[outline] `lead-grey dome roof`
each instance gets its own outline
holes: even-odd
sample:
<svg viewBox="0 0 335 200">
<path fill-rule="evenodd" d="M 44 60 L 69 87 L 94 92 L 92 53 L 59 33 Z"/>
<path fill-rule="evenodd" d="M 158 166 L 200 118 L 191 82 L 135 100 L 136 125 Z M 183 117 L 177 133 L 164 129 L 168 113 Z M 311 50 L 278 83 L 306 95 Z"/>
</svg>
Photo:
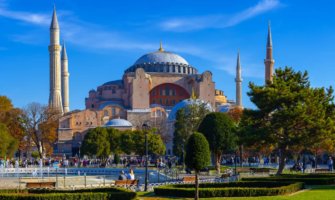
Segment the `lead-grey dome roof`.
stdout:
<svg viewBox="0 0 335 200">
<path fill-rule="evenodd" d="M 137 68 L 143 68 L 145 72 L 157 72 L 162 73 L 185 74 L 197 74 L 197 70 L 187 62 L 184 58 L 179 55 L 172 52 L 166 51 L 163 49 L 162 44 L 158 50 L 158 51 L 146 54 L 137 59 L 135 63 L 127 69 L 126 68 L 125 73 L 131 72 L 135 72 Z"/>
<path fill-rule="evenodd" d="M 134 65 L 138 65 L 148 63 L 170 63 L 183 64 L 188 65 L 188 63 L 184 58 L 177 54 L 171 52 L 163 51 L 158 51 L 150 53 L 144 55 L 137 60 L 134 64 Z"/>
<path fill-rule="evenodd" d="M 105 124 L 105 127 L 132 127 L 132 126 L 131 122 L 128 121 L 124 119 L 113 119 L 109 121 Z"/>
</svg>

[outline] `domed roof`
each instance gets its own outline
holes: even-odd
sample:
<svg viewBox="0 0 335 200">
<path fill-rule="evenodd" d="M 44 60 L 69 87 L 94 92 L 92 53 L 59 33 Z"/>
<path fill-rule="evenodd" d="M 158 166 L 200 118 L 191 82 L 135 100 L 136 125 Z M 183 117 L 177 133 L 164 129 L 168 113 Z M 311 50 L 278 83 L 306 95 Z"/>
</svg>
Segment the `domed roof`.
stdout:
<svg viewBox="0 0 335 200">
<path fill-rule="evenodd" d="M 109 121 L 105 124 L 105 127 L 131 127 L 134 125 L 130 124 L 132 123 L 124 119 L 113 119 Z"/>
<path fill-rule="evenodd" d="M 126 73 L 131 72 L 135 72 L 137 68 L 142 68 L 147 72 L 159 72 L 167 73 L 190 74 L 196 74 L 197 70 L 193 67 L 189 65 L 189 64 L 184 58 L 177 54 L 167 51 L 165 51 L 161 45 L 158 51 L 146 54 L 137 59 L 135 63 L 125 71 Z"/>
<path fill-rule="evenodd" d="M 212 106 L 208 103 L 207 103 L 202 100 L 198 99 L 194 99 L 190 98 L 191 99 L 186 99 L 180 102 L 174 106 L 169 114 L 168 119 L 168 121 L 174 121 L 176 119 L 176 115 L 179 109 L 186 108 L 190 105 L 195 105 L 193 104 L 200 105 L 205 103 L 208 110 L 212 112 L 213 110 Z"/>
<path fill-rule="evenodd" d="M 134 65 L 138 65 L 148 63 L 170 63 L 183 64 L 188 65 L 188 62 L 182 57 L 181 56 L 171 52 L 163 51 L 158 51 L 150 53 L 144 55 L 137 60 L 134 64 Z"/>
</svg>

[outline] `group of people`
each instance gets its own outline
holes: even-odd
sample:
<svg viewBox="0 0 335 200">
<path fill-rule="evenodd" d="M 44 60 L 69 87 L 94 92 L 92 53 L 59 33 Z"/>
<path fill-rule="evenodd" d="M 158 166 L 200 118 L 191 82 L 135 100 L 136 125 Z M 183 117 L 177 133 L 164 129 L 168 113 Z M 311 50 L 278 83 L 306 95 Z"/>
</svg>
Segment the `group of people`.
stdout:
<svg viewBox="0 0 335 200">
<path fill-rule="evenodd" d="M 135 180 L 135 175 L 133 169 L 130 169 L 128 174 L 127 172 L 126 174 L 123 170 L 120 172 L 120 176 L 119 174 L 118 180 Z"/>
</svg>

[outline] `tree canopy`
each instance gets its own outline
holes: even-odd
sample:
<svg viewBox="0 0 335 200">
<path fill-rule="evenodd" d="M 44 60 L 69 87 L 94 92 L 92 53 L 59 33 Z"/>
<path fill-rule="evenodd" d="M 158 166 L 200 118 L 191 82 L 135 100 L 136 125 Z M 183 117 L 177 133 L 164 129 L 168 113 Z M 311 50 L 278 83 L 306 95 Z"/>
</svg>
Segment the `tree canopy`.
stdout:
<svg viewBox="0 0 335 200">
<path fill-rule="evenodd" d="M 141 156 L 145 154 L 145 132 L 140 130 L 134 130 L 136 131 L 128 130 L 122 131 L 112 128 L 99 127 L 94 129 L 90 129 L 88 133 L 85 136 L 81 148 L 81 152 L 85 155 L 103 157 L 108 157 L 109 153 L 119 154 L 123 153 L 128 154 L 134 153 Z M 149 132 L 147 136 L 148 136 L 148 150 L 149 154 L 154 155 L 161 155 L 165 153 L 165 146 L 162 140 L 160 135 Z"/>
<path fill-rule="evenodd" d="M 250 91 L 248 93 L 251 100 L 257 108 L 253 110 L 245 110 L 241 122 L 241 135 L 245 144 L 256 146 L 260 148 L 277 149 L 279 153 L 280 159 L 279 168 L 276 174 L 280 174 L 284 168 L 286 159 L 291 149 L 307 149 L 327 139 L 333 139 L 334 131 L 334 115 L 333 90 L 331 87 L 327 89 L 323 88 L 311 88 L 307 72 L 295 72 L 292 68 L 286 67 L 277 69 L 273 77 L 273 83 L 269 82 L 264 86 L 258 86 L 253 83 L 249 84 Z"/>
<path fill-rule="evenodd" d="M 188 168 L 193 169 L 195 170 L 196 176 L 196 185 L 195 183 L 196 190 L 195 199 L 198 199 L 198 189 L 199 185 L 198 180 L 198 174 L 200 170 L 206 167 L 210 164 L 210 153 L 208 141 L 206 139 L 203 134 L 195 132 L 188 138 L 188 139 L 186 147 L 186 152 L 185 163 Z"/>
<path fill-rule="evenodd" d="M 174 126 L 175 128 L 173 138 L 173 151 L 174 155 L 176 155 L 180 157 L 182 157 L 186 143 L 187 140 L 192 133 L 198 130 L 200 124 L 204 118 L 210 111 L 207 104 L 205 103 L 195 103 L 195 102 L 189 105 L 188 105 L 184 108 L 179 109 L 176 114 L 176 120 Z"/>
<path fill-rule="evenodd" d="M 225 113 L 215 112 L 214 113 L 210 113 L 204 118 L 199 127 L 198 131 L 204 134 L 209 144 L 211 152 L 215 157 L 215 163 L 217 172 L 220 173 L 220 169 L 222 153 L 228 153 L 236 149 L 237 143 L 236 126 L 234 122 L 230 116 Z"/>
</svg>

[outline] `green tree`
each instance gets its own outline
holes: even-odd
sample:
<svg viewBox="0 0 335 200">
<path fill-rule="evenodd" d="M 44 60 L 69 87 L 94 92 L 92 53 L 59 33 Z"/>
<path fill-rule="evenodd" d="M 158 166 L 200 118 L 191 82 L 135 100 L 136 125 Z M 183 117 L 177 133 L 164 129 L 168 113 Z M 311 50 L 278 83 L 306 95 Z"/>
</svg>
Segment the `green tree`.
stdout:
<svg viewBox="0 0 335 200">
<path fill-rule="evenodd" d="M 198 175 L 200 170 L 204 168 L 210 164 L 210 153 L 208 141 L 206 139 L 203 134 L 195 132 L 189 138 L 187 142 L 186 148 L 186 152 L 185 163 L 188 168 L 195 170 L 196 181 L 195 182 L 195 199 L 199 199 L 199 191 L 198 193 L 199 188 L 199 184 Z"/>
<path fill-rule="evenodd" d="M 153 155 L 161 155 L 165 153 L 165 146 L 161 137 L 159 134 L 156 134 L 149 131 L 147 134 L 148 144 L 148 154 Z M 146 131 L 139 131 L 139 130 L 133 132 L 133 140 L 135 145 L 134 149 L 134 153 L 141 156 L 145 155 L 145 135 Z"/>
<path fill-rule="evenodd" d="M 18 143 L 10 134 L 5 124 L 0 123 L 0 157 L 12 157 L 17 149 L 18 145 Z"/>
<path fill-rule="evenodd" d="M 183 156 L 183 154 L 186 144 L 186 142 L 189 136 L 194 132 L 198 130 L 200 124 L 204 118 L 210 111 L 208 104 L 200 101 L 201 100 L 195 99 L 190 99 L 191 103 L 185 107 L 178 110 L 176 114 L 176 120 L 174 125 L 175 127 L 173 139 L 173 151 L 174 155 L 181 157 Z"/>
<path fill-rule="evenodd" d="M 108 138 L 108 133 L 106 129 L 102 127 L 98 127 L 94 129 L 90 129 L 86 134 L 82 143 L 81 147 L 81 151 L 83 155 L 96 156 L 102 159 L 104 163 L 105 162 L 110 154 L 110 144 Z"/>
<path fill-rule="evenodd" d="M 246 137 L 242 140 L 247 144 L 260 147 L 273 148 L 277 149 L 279 153 L 279 166 L 277 174 L 281 174 L 285 166 L 285 162 L 291 150 L 296 149 L 303 149 L 318 143 L 326 138 L 331 138 L 334 134 L 334 115 L 333 92 L 332 88 L 327 89 L 321 88 L 311 88 L 307 72 L 296 72 L 291 68 L 286 67 L 283 69 L 277 69 L 273 78 L 273 83 L 269 82 L 264 86 L 257 86 L 252 83 L 249 84 L 250 90 L 248 93 L 252 102 L 256 105 L 257 109 L 253 110 L 245 110 L 241 122 L 242 127 L 240 135 Z"/>
<path fill-rule="evenodd" d="M 209 113 L 204 119 L 200 125 L 198 131 L 204 134 L 210 146 L 211 152 L 215 157 L 215 164 L 217 173 L 220 173 L 221 159 L 223 152 L 227 153 L 232 151 L 236 149 L 237 145 L 236 125 L 232 119 L 225 113 L 215 112 L 213 113 Z"/>
<path fill-rule="evenodd" d="M 108 138 L 109 144 L 110 142 L 110 152 L 113 152 L 115 154 L 119 154 L 121 151 L 121 144 L 120 146 L 121 134 L 122 132 L 120 130 L 113 128 L 107 128 Z"/>
<path fill-rule="evenodd" d="M 124 130 L 126 131 L 122 131 L 120 135 L 120 147 L 121 151 L 128 155 L 135 151 L 135 149 L 136 145 L 134 139 L 133 141 L 134 136 L 134 132 L 130 130 Z"/>
</svg>

